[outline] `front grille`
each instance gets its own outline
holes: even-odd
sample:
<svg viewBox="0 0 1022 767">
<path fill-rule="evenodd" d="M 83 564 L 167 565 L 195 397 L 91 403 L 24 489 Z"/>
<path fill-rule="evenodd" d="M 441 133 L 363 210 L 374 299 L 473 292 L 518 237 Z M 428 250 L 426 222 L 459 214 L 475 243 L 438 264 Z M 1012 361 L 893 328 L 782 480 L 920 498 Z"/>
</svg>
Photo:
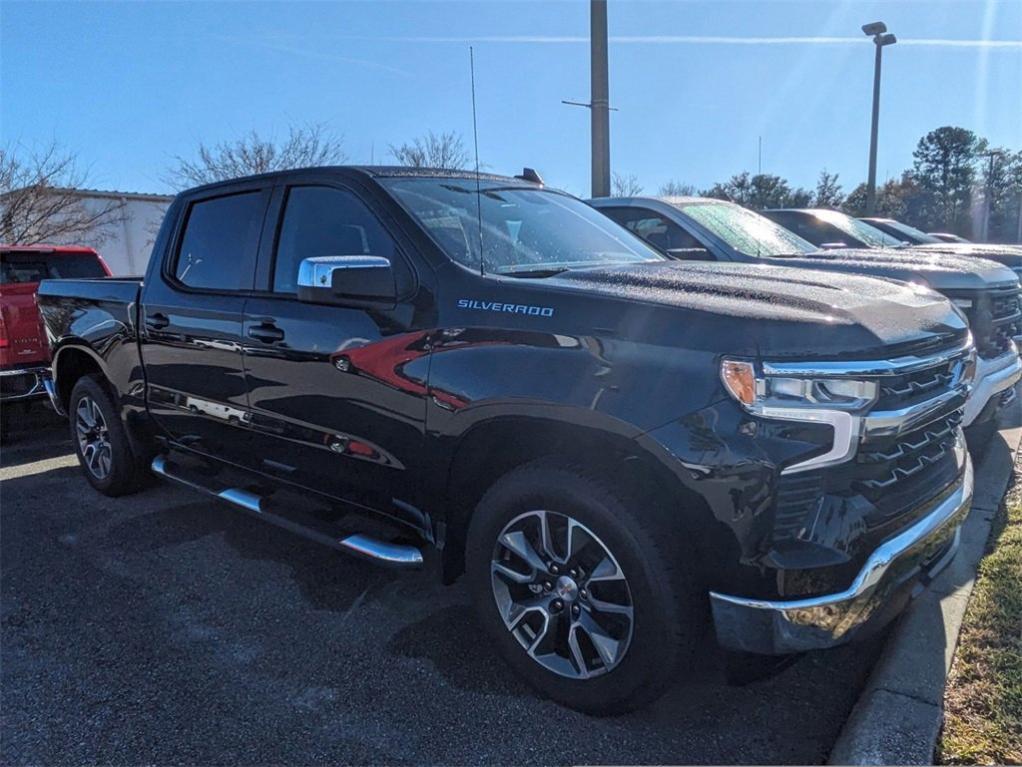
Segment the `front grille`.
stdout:
<svg viewBox="0 0 1022 767">
<path fill-rule="evenodd" d="M 1010 350 L 1013 338 L 1022 334 L 1022 290 L 1013 287 L 967 293 L 955 294 L 956 297 L 967 298 L 973 303 L 966 313 L 971 327 L 978 353 L 982 358 L 989 359 L 999 356 Z"/>
<path fill-rule="evenodd" d="M 882 377 L 879 381 L 879 390 L 878 401 L 873 408 L 878 411 L 902 408 L 930 398 L 947 390 L 954 382 L 957 375 L 959 360 L 949 360 L 939 365 L 908 373 Z"/>
<path fill-rule="evenodd" d="M 774 543 L 781 547 L 814 538 L 818 518 L 854 517 L 869 529 L 892 526 L 898 518 L 920 508 L 958 478 L 959 468 L 958 450 L 966 391 L 961 379 L 973 351 L 962 345 L 924 357 L 910 355 L 863 369 L 881 372 L 865 373 L 850 364 L 842 366 L 843 375 L 876 380 L 879 396 L 867 413 L 863 413 L 854 458 L 834 466 L 780 475 L 775 490 Z"/>
<path fill-rule="evenodd" d="M 962 411 L 955 411 L 916 430 L 878 444 L 863 444 L 855 460 L 864 470 L 856 483 L 865 495 L 871 499 L 901 481 L 912 477 L 938 463 L 951 449 L 955 443 L 957 429 L 962 419 Z"/>
</svg>

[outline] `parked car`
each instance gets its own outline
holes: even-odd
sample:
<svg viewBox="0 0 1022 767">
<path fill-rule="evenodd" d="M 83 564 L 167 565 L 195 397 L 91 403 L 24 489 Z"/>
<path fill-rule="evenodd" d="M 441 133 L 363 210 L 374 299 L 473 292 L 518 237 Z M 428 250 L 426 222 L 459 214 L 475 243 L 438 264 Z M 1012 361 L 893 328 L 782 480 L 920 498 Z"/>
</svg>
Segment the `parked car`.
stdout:
<svg viewBox="0 0 1022 767">
<path fill-rule="evenodd" d="M 968 243 L 972 241 L 953 233 L 941 232 L 932 232 L 928 234 L 942 241 L 953 243 Z"/>
<path fill-rule="evenodd" d="M 671 261 L 578 199 L 525 180 L 438 170 L 331 168 L 283 172 L 202 187 L 180 194 L 168 211 L 143 280 L 56 280 L 43 282 L 38 299 L 55 352 L 49 388 L 55 407 L 67 414 L 84 476 L 97 491 L 114 496 L 137 489 L 147 470 L 332 547 L 386 565 L 417 569 L 433 551 L 446 581 L 465 573 L 478 617 L 495 649 L 538 690 L 569 706 L 600 713 L 631 709 L 654 698 L 684 671 L 709 619 L 724 647 L 774 655 L 830 647 L 859 637 L 885 623 L 953 557 L 974 484 L 960 425 L 976 358 L 965 319 L 944 297 L 919 285 L 769 266 L 690 264 Z"/>
<path fill-rule="evenodd" d="M 84 278 L 105 276 L 110 273 L 101 257 L 92 248 L 57 246 L 24 246 L 0 245 L 0 407 L 3 411 L 4 430 L 18 407 L 46 396 L 39 375 L 48 370 L 49 352 L 40 316 L 37 309 L 35 295 L 40 281 L 49 278 Z"/>
<path fill-rule="evenodd" d="M 943 239 L 935 235 L 929 234 L 903 223 L 890 219 L 864 218 L 861 220 L 895 237 L 901 238 L 906 246 L 923 250 L 927 252 L 946 252 L 958 255 L 981 257 L 999 262 L 1012 269 L 1018 275 L 1022 275 L 1022 245 L 973 243 L 961 238 L 954 240 Z M 956 237 L 954 234 L 945 237 Z"/>
<path fill-rule="evenodd" d="M 949 241 L 945 240 L 904 223 L 891 218 L 861 217 L 857 219 L 899 240 L 905 245 L 941 244 Z"/>
<path fill-rule="evenodd" d="M 1022 295 L 1015 274 L 997 263 L 939 252 L 850 249 L 821 249 L 785 224 L 804 218 L 783 216 L 780 223 L 729 202 L 702 197 L 658 198 L 635 197 L 591 199 L 590 204 L 673 258 L 729 262 L 760 263 L 868 275 L 925 284 L 949 297 L 968 316 L 980 357 L 975 387 L 965 411 L 965 425 L 972 428 L 974 443 L 983 444 L 996 426 L 998 410 L 1013 400 L 1022 369 L 1013 339 L 1022 334 Z M 831 241 L 846 229 L 813 228 L 822 241 Z M 851 218 L 848 230 L 869 229 L 881 238 L 888 236 Z M 808 217 L 814 227 L 830 227 L 830 216 Z"/>
</svg>

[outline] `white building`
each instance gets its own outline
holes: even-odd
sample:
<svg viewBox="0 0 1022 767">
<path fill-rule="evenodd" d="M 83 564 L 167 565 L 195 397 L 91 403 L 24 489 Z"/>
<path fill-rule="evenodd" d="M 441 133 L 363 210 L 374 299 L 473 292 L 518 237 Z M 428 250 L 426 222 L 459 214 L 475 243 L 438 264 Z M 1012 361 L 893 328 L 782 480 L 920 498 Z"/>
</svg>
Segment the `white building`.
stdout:
<svg viewBox="0 0 1022 767">
<path fill-rule="evenodd" d="M 103 228 L 103 238 L 97 249 L 115 276 L 128 276 L 144 274 L 155 238 L 167 208 L 174 197 L 165 195 L 86 189 L 62 190 L 80 197 L 84 206 L 95 213 L 114 202 L 123 206 L 118 213 L 119 220 Z"/>
</svg>

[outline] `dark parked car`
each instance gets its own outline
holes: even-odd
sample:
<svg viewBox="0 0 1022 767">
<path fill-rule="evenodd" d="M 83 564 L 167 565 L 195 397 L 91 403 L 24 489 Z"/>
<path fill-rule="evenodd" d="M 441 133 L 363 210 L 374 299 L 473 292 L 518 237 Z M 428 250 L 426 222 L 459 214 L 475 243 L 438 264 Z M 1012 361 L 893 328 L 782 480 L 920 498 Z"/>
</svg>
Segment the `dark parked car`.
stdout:
<svg viewBox="0 0 1022 767">
<path fill-rule="evenodd" d="M 903 223 L 890 219 L 864 218 L 860 220 L 893 236 L 902 239 L 904 245 L 918 248 L 927 252 L 946 252 L 959 255 L 981 257 L 1000 262 L 1010 268 L 1018 274 L 1022 276 L 1022 245 L 982 243 L 973 243 L 954 235 L 927 233 Z"/>
<path fill-rule="evenodd" d="M 848 231 L 868 230 L 861 236 L 882 242 L 887 235 L 843 214 L 802 216 L 800 211 L 774 211 L 770 219 L 730 202 L 698 197 L 638 198 L 600 198 L 589 203 L 674 258 L 746 263 L 761 263 L 876 276 L 924 284 L 947 295 L 966 314 L 972 327 L 980 357 L 975 386 L 965 412 L 965 426 L 972 426 L 976 444 L 984 443 L 996 425 L 998 410 L 1012 400 L 1022 369 L 1013 339 L 1022 333 L 1022 293 L 1013 272 L 994 262 L 937 251 L 900 251 L 844 248 L 822 249 L 788 227 L 772 219 L 795 223 L 809 221 L 805 228 L 822 242 L 831 241 L 845 230 L 845 224 L 831 226 L 827 221 L 847 222 Z"/>
<path fill-rule="evenodd" d="M 971 241 L 954 233 L 940 232 L 930 232 L 929 235 L 940 241 L 951 243 L 970 243 Z"/>
<path fill-rule="evenodd" d="M 465 573 L 478 615 L 496 650 L 539 690 L 570 706 L 597 713 L 624 710 L 651 700 L 683 672 L 710 616 L 719 641 L 729 648 L 771 654 L 830 647 L 882 626 L 953 557 L 972 494 L 972 471 L 959 427 L 976 360 L 966 321 L 945 298 L 921 286 L 768 266 L 688 264 L 671 261 L 579 200 L 524 180 L 435 170 L 328 168 L 271 174 L 198 188 L 180 194 L 167 213 L 144 279 L 44 281 L 38 298 L 54 347 L 51 399 L 67 414 L 85 478 L 99 491 L 113 496 L 137 489 L 148 470 L 337 549 L 387 565 L 416 568 L 432 555 L 447 581 Z"/>
</svg>

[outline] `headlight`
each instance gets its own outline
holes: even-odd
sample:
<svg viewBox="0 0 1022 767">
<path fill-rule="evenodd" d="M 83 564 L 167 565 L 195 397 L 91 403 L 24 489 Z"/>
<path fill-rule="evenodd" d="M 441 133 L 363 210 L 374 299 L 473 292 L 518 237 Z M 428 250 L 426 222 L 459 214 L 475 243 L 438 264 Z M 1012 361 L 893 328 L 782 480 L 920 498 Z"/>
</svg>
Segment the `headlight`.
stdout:
<svg viewBox="0 0 1022 767">
<path fill-rule="evenodd" d="M 959 308 L 964 310 L 972 308 L 973 304 L 972 299 L 964 298 L 953 298 L 952 303 Z"/>
<path fill-rule="evenodd" d="M 804 378 L 769 376 L 759 374 L 754 363 L 748 361 L 724 359 L 721 364 L 721 378 L 727 391 L 747 409 L 754 411 L 769 407 L 831 409 L 853 411 L 865 408 L 876 400 L 878 389 L 875 381 L 840 378 Z"/>
</svg>

